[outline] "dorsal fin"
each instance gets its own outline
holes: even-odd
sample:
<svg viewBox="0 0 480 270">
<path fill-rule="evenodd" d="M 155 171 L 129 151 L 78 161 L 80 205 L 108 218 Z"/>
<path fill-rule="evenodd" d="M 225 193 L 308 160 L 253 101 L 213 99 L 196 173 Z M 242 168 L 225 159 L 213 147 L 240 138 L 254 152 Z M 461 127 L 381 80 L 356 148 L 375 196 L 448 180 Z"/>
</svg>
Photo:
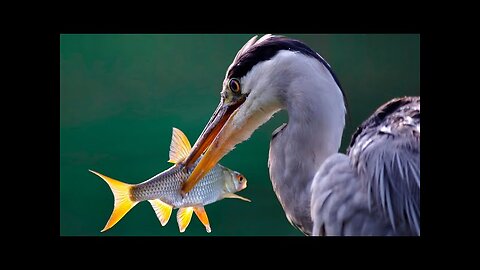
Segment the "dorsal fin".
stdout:
<svg viewBox="0 0 480 270">
<path fill-rule="evenodd" d="M 176 164 L 184 160 L 188 155 L 190 153 L 191 147 L 190 143 L 188 139 L 184 133 L 180 130 L 174 127 L 173 130 L 172 134 L 172 138 L 170 147 L 169 158 L 170 158 L 168 162 Z"/>
</svg>

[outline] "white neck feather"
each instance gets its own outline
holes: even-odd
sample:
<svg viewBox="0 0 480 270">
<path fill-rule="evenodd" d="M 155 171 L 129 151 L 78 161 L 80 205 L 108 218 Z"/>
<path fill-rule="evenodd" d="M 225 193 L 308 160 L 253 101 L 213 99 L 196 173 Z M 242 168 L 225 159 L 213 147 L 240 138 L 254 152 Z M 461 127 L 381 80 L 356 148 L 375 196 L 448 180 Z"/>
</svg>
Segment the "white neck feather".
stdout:
<svg viewBox="0 0 480 270">
<path fill-rule="evenodd" d="M 280 93 L 279 98 L 288 112 L 289 119 L 287 127 L 271 142 L 269 163 L 271 180 L 278 198 L 289 220 L 294 223 L 301 226 L 303 231 L 308 233 L 311 229 L 310 212 L 309 206 L 311 193 L 310 188 L 314 175 L 326 159 L 331 155 L 338 152 L 345 123 L 345 107 L 342 93 L 329 71 L 323 64 L 316 60 L 302 55 L 295 55 L 291 52 L 282 52 L 277 64 L 288 63 L 283 72 L 290 71 L 284 77 L 287 81 L 279 83 L 287 86 Z"/>
<path fill-rule="evenodd" d="M 291 67 L 302 75 L 293 78 L 290 85 L 289 90 L 284 92 L 284 97 L 289 117 L 289 126 L 288 131 L 291 141 L 299 144 L 299 151 L 304 147 L 310 151 L 302 151 L 303 155 L 310 153 L 311 157 L 315 157 L 316 161 L 316 166 L 312 169 L 317 169 L 327 157 L 334 153 L 338 152 L 341 143 L 342 135 L 345 124 L 345 117 L 346 109 L 341 91 L 328 70 L 325 66 L 314 59 L 306 57 L 309 60 L 296 61 L 291 64 L 299 66 Z"/>
</svg>

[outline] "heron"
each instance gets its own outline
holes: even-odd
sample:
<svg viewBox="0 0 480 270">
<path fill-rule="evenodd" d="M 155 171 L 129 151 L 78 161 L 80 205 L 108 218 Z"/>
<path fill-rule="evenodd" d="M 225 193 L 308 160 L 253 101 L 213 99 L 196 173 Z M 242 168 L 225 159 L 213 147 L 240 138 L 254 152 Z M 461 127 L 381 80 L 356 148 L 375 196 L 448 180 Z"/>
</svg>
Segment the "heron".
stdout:
<svg viewBox="0 0 480 270">
<path fill-rule="evenodd" d="M 182 187 L 182 191 L 185 195 L 217 162 L 238 144 L 248 139 L 256 129 L 266 122 L 278 111 L 287 110 L 288 122 L 277 128 L 271 135 L 268 164 L 270 178 L 274 191 L 289 222 L 307 236 L 376 235 L 420 235 L 420 96 L 397 97 L 385 103 L 357 128 L 345 154 L 339 153 L 347 112 L 345 95 L 337 77 L 325 59 L 303 42 L 283 36 L 267 34 L 260 38 L 254 36 L 239 50 L 227 70 L 222 86 L 220 102 L 182 165 L 194 170 Z M 194 163 L 204 154 L 195 168 Z"/>
</svg>

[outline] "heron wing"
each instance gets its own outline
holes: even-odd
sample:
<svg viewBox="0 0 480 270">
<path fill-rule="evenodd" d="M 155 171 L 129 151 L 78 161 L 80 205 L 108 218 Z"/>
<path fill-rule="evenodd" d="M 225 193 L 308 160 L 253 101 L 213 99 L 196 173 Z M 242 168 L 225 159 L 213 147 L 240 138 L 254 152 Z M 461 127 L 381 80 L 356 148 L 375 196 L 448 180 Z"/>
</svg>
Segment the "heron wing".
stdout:
<svg viewBox="0 0 480 270">
<path fill-rule="evenodd" d="M 335 154 L 326 159 L 314 177 L 311 189 L 311 213 L 313 224 L 312 235 L 420 235 L 420 97 L 408 97 L 393 100 L 382 106 L 358 128 L 347 151 L 348 155 L 340 154 Z"/>
<path fill-rule="evenodd" d="M 360 181 L 368 193 L 369 207 L 375 206 L 379 208 L 383 216 L 387 218 L 394 229 L 405 224 L 416 235 L 420 235 L 420 97 L 406 97 L 392 100 L 379 108 L 376 112 L 359 127 L 353 136 L 347 153 Z"/>
<path fill-rule="evenodd" d="M 400 231 L 395 231 L 386 218 L 382 216 L 378 207 L 370 208 L 368 204 L 368 195 L 359 180 L 357 172 L 351 165 L 349 157 L 343 154 L 338 153 L 331 156 L 324 162 L 314 178 L 311 189 L 312 193 L 311 202 L 311 213 L 313 224 L 312 234 L 317 236 L 322 235 L 341 236 L 345 235 L 347 236 L 360 235 L 364 236 L 373 235 L 393 235 L 404 234 L 404 230 Z"/>
</svg>

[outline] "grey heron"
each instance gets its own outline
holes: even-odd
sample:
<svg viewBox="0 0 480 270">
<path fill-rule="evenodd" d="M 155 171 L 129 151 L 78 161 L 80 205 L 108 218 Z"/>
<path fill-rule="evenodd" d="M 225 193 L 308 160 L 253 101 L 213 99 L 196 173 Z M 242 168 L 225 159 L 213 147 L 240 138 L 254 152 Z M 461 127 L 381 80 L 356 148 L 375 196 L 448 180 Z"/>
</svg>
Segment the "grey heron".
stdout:
<svg viewBox="0 0 480 270">
<path fill-rule="evenodd" d="M 266 35 L 261 38 L 253 37 L 239 50 L 227 71 L 222 87 L 220 103 L 184 162 L 184 166 L 191 166 L 204 153 L 189 179 L 184 184 L 182 190 L 185 194 L 224 156 L 238 144 L 248 139 L 254 131 L 280 110 L 287 110 L 288 121 L 273 132 L 270 144 L 268 166 L 273 189 L 290 223 L 307 235 L 420 235 L 420 97 L 406 97 L 393 99 L 376 110 L 373 115 L 361 124 L 353 135 L 346 154 L 338 153 L 345 124 L 346 107 L 344 93 L 329 64 L 318 54 L 301 41 L 281 36 Z"/>
</svg>

